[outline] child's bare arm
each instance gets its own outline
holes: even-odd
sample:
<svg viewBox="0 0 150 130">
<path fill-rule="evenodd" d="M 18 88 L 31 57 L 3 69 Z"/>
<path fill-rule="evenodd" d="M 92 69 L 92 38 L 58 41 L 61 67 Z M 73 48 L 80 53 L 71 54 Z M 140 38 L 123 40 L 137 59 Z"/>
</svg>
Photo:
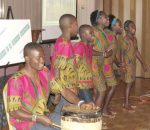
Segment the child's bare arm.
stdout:
<svg viewBox="0 0 150 130">
<path fill-rule="evenodd" d="M 54 71 L 55 75 L 55 79 L 59 78 L 60 75 L 59 70 L 60 69 L 55 68 Z"/>
<path fill-rule="evenodd" d="M 92 50 L 92 55 L 95 56 L 99 56 L 108 57 L 112 55 L 112 50 L 107 50 L 103 52 L 99 52 L 99 51 Z"/>
<path fill-rule="evenodd" d="M 98 51 L 92 50 L 92 55 L 95 56 L 104 56 L 104 52 L 100 52 Z"/>
<path fill-rule="evenodd" d="M 140 62 L 141 63 L 144 70 L 144 71 L 148 71 L 148 68 L 143 59 L 139 51 L 140 50 L 137 50 L 136 55 L 137 58 Z"/>
<path fill-rule="evenodd" d="M 61 94 L 56 94 L 54 99 L 53 104 L 56 105 L 60 102 L 61 96 Z"/>
<path fill-rule="evenodd" d="M 121 50 L 121 54 L 120 58 L 121 62 L 120 64 L 120 68 L 122 72 L 126 72 L 126 65 L 124 55 L 125 55 L 125 51 L 122 47 Z"/>
</svg>

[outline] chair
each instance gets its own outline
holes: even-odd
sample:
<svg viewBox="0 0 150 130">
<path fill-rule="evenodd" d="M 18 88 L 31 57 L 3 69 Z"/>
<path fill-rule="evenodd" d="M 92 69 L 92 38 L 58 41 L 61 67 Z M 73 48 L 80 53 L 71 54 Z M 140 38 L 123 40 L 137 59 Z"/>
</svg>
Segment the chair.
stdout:
<svg viewBox="0 0 150 130">
<path fill-rule="evenodd" d="M 5 87 L 4 85 L 3 94 L 3 98 L 5 110 L 8 124 L 9 128 L 9 130 L 16 130 L 16 128 L 11 125 L 9 119 L 9 113 L 7 111 L 7 90 L 8 84 L 6 83 Z"/>
</svg>

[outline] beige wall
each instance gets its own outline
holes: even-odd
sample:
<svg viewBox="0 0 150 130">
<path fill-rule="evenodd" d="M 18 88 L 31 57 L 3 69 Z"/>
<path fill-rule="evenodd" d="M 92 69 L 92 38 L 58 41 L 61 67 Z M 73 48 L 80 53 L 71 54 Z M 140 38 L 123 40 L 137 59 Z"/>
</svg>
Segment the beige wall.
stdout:
<svg viewBox="0 0 150 130">
<path fill-rule="evenodd" d="M 42 0 L 5 0 L 5 17 L 6 15 L 6 14 L 8 6 L 12 6 L 12 9 L 15 20 L 16 19 L 30 18 L 31 20 L 32 29 L 41 29 L 42 23 Z M 77 0 L 78 6 L 77 4 L 78 8 L 77 13 L 79 25 L 86 23 L 86 24 L 90 24 L 90 13 L 96 8 L 100 8 L 98 7 L 94 7 L 100 4 L 94 4 L 100 0 Z"/>
<path fill-rule="evenodd" d="M 42 9 L 41 11 L 42 5 L 41 7 L 42 3 L 41 3 L 42 1 L 40 0 L 5 0 L 5 15 L 6 17 L 6 13 L 9 5 L 10 6 L 12 7 L 13 14 L 15 19 L 30 19 L 31 21 L 32 29 L 41 29 L 42 15 Z"/>
<path fill-rule="evenodd" d="M 83 24 L 90 24 L 90 15 L 93 10 L 95 10 L 95 0 L 78 0 L 77 13 L 78 24 L 79 26 Z"/>
<path fill-rule="evenodd" d="M 6 18 L 6 13 L 9 5 L 10 6 L 12 7 L 13 14 L 15 19 L 21 19 L 28 18 L 32 21 L 31 22 L 32 29 L 41 29 L 42 23 L 42 0 L 0 0 L 1 1 L 5 1 L 5 17 L 3 18 Z M 85 23 L 90 24 L 90 19 L 89 21 L 90 14 L 95 8 L 95 0 L 77 0 L 78 2 L 78 8 L 77 12 L 79 24 L 80 25 Z M 49 62 L 49 56 L 50 58 L 52 48 L 48 48 L 48 46 L 47 45 L 43 45 L 44 51 L 45 49 L 46 59 L 46 64 L 50 63 Z M 15 67 L 9 67 L 7 71 L 7 74 L 10 74 L 14 72 L 18 69 L 18 66 L 13 66 Z M 4 69 L 2 68 L 0 68 L 0 77 L 3 76 L 4 72 Z M 1 10 L 1 5 L 0 8 Z M 1 15 L 0 17 L 1 19 Z"/>
<path fill-rule="evenodd" d="M 122 21 L 123 22 L 128 19 L 134 20 L 137 28 L 136 35 L 138 42 L 139 51 L 140 51 L 143 57 L 144 61 L 146 61 L 146 62 L 150 69 L 150 57 L 148 53 L 148 52 L 150 49 L 150 15 L 149 11 L 150 5 L 150 0 L 98 0 L 97 1 L 99 9 L 103 8 L 104 11 L 108 14 L 113 14 L 120 18 Z M 144 73 L 139 62 L 137 62 L 137 74 L 135 74 L 139 77 L 143 77 L 150 78 L 150 72 Z M 104 5 L 103 6 L 103 7 L 100 6 Z M 101 3 L 99 2 L 101 1 Z"/>
<path fill-rule="evenodd" d="M 89 15 L 92 10 L 97 9 L 103 10 L 108 14 L 112 13 L 119 17 L 123 22 L 127 19 L 131 19 L 135 21 L 137 27 L 137 31 L 136 35 L 138 40 L 138 46 L 141 53 L 148 65 L 150 66 L 150 58 L 148 52 L 150 49 L 150 42 L 149 44 L 150 38 L 150 15 L 149 11 L 150 5 L 150 0 L 78 0 L 78 17 L 79 25 L 83 24 L 84 23 L 89 23 Z M 42 5 L 42 0 L 4 0 L 5 2 L 5 13 L 7 9 L 7 6 L 11 5 L 13 10 L 14 18 L 29 18 L 31 19 L 32 29 L 39 29 L 41 28 L 42 16 L 42 9 L 41 11 Z M 137 76 L 141 77 L 149 77 L 150 79 L 150 72 L 148 73 L 144 73 L 141 68 L 141 66 L 138 61 L 137 64 Z M 83 9 L 81 9 L 82 4 L 83 2 Z"/>
<path fill-rule="evenodd" d="M 3 18 L 4 18 L 4 0 L 0 0 L 0 19 Z"/>
<path fill-rule="evenodd" d="M 150 0 L 142 0 L 144 1 L 142 5 L 142 20 L 143 18 L 142 27 L 142 54 L 144 58 L 144 60 L 148 63 L 149 69 L 149 73 L 142 73 L 142 75 L 146 76 L 144 77 L 149 77 L 150 79 L 150 52 L 149 54 L 150 50 L 150 15 L 149 11 L 150 7 Z"/>
</svg>

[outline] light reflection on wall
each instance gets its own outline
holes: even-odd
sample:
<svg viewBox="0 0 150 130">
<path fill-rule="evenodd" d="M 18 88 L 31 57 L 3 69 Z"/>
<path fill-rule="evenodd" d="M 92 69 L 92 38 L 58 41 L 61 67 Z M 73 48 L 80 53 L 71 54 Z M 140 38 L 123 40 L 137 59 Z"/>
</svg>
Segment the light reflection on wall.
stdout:
<svg viewBox="0 0 150 130">
<path fill-rule="evenodd" d="M 0 19 L 3 19 L 4 17 L 4 0 L 0 0 Z"/>
</svg>

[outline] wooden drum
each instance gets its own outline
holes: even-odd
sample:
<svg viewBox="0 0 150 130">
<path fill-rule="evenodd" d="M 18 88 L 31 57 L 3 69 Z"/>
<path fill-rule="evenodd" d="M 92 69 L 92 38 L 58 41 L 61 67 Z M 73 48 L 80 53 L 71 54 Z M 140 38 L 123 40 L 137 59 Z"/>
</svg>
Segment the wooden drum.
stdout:
<svg viewBox="0 0 150 130">
<path fill-rule="evenodd" d="M 69 106 L 64 106 L 62 110 L 61 117 L 61 126 L 62 130 L 101 130 L 102 128 L 102 123 L 100 109 L 94 110 L 82 110 L 77 107 L 78 106 L 71 105 L 67 105 Z"/>
</svg>

